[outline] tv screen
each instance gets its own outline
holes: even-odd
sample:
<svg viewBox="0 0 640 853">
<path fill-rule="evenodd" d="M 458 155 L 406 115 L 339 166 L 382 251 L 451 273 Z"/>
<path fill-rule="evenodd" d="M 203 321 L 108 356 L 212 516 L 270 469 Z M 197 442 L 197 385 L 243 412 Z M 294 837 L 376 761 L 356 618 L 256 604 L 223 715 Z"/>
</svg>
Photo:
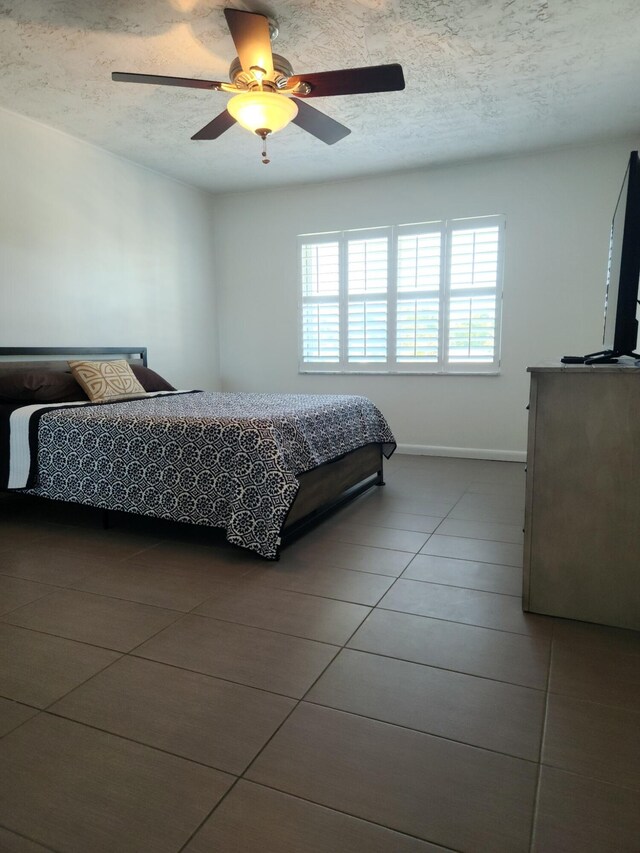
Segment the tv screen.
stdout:
<svg viewBox="0 0 640 853">
<path fill-rule="evenodd" d="M 631 154 L 613 217 L 610 239 L 609 258 L 605 299 L 605 319 L 603 343 L 606 351 L 614 356 L 625 355 L 636 355 L 633 351 L 637 343 L 638 328 L 637 311 L 640 274 L 640 163 L 638 152 L 634 150 Z"/>
</svg>

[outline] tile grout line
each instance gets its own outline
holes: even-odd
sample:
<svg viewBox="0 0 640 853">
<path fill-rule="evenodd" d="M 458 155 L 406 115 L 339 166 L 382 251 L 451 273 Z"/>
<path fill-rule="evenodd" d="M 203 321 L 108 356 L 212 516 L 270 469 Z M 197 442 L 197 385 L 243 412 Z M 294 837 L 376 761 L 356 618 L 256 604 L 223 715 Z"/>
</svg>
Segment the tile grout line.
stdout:
<svg viewBox="0 0 640 853">
<path fill-rule="evenodd" d="M 22 833 L 8 827 L 4 824 L 0 824 L 1 827 L 14 835 L 40 847 L 47 853 L 66 853 L 59 848 L 54 848 L 49 846 L 43 842 L 35 839 Z"/>
<path fill-rule="evenodd" d="M 552 630 L 549 649 L 548 658 L 547 678 L 545 688 L 545 705 L 540 734 L 540 744 L 538 752 L 538 766 L 532 806 L 532 810 L 529 852 L 533 853 L 538 812 L 541 780 L 542 762 L 542 756 L 546 731 L 549 701 L 549 689 L 553 652 L 555 628 L 555 623 L 552 623 Z"/>
<path fill-rule="evenodd" d="M 521 600 L 521 595 L 490 590 L 479 589 L 475 587 L 470 587 L 457 584 L 453 584 L 445 583 L 441 581 L 425 580 L 413 577 L 405 577 L 404 571 L 396 580 L 412 581 L 418 583 L 429 584 L 435 586 L 444 586 L 448 588 L 459 589 L 465 589 L 474 592 L 484 593 L 490 595 L 497 595 L 509 598 L 516 598 Z M 505 567 L 508 568 L 515 568 L 518 572 L 518 567 Z M 428 556 L 418 554 L 415 556 Z M 485 564 L 489 566 L 494 564 Z M 411 564 L 408 565 L 408 570 Z"/>
<path fill-rule="evenodd" d="M 237 777 L 226 792 L 196 828 L 178 852 L 182 852 L 236 786 L 240 780 L 246 781 L 252 784 L 262 784 L 254 781 L 245 776 L 259 757 L 273 740 L 293 714 L 300 706 L 305 698 L 345 648 L 347 643 L 353 638 L 367 617 L 365 617 L 351 634 L 344 644 L 338 647 L 338 651 L 317 676 L 304 694 L 296 702 L 289 712 L 249 762 L 242 773 Z M 337 812 L 390 830 L 396 832 L 393 828 L 378 824 L 347 812 L 341 812 L 336 809 L 330 809 Z M 324 808 L 331 808 L 310 800 L 305 800 L 301 797 L 296 797 L 314 805 L 318 805 Z M 264 786 L 273 790 L 280 790 L 264 784 Z M 290 796 L 297 796 L 281 791 L 280 793 Z M 417 836 L 408 836 L 417 838 Z M 425 839 L 417 839 L 423 841 Z"/>
<path fill-rule="evenodd" d="M 201 824 L 196 828 L 179 853 L 181 853 L 204 824 L 211 816 L 221 804 L 235 786 L 240 779 L 246 780 L 254 784 L 261 784 L 247 778 L 245 775 L 258 758 L 263 752 L 281 729 L 297 708 L 304 702 L 306 697 L 328 669 L 335 661 L 343 650 L 348 648 L 347 644 L 351 641 L 357 632 L 364 623 L 370 614 L 367 615 L 357 627 L 343 645 L 339 649 L 335 656 L 328 663 L 303 695 L 298 701 L 271 736 L 264 744 L 249 763 L 247 767 L 207 816 Z M 373 824 L 378 825 L 395 832 L 399 831 L 390 827 L 386 827 L 382 824 Z M 392 588 L 400 577 L 396 577 L 387 592 Z M 419 731 L 402 726 L 396 726 L 399 728 L 404 728 L 410 731 Z M 367 820 L 354 815 L 349 815 L 359 820 Z M 418 836 L 410 836 L 424 842 L 426 839 L 419 838 Z M 309 800 L 308 802 L 327 808 L 332 808 L 320 804 L 316 804 Z M 297 796 L 284 792 L 280 792 L 289 796 Z M 379 600 L 378 604 L 386 594 L 385 592 Z M 409 562 L 410 564 L 417 554 L 415 554 Z M 481 747 L 476 747 L 469 745 L 473 748 L 483 749 Z M 360 717 L 364 715 L 351 714 Z M 392 723 L 385 723 L 391 725 L 397 725 Z M 349 814 L 346 812 L 340 812 L 338 813 Z M 342 713 L 350 713 L 343 710 Z M 372 718 L 362 717 L 366 719 L 374 719 Z M 445 738 L 441 738 L 445 740 L 452 740 Z M 369 823 L 375 823 L 371 821 L 366 821 Z M 278 789 L 272 788 L 272 790 L 280 790 Z M 444 848 L 452 850 L 454 848 Z M 299 796 L 298 799 L 304 799 Z M 308 703 L 311 704 L 318 704 L 316 703 Z M 423 733 L 428 735 L 430 733 Z M 377 605 L 373 608 L 376 609 Z M 338 811 L 336 809 L 331 810 Z"/>
<path fill-rule="evenodd" d="M 390 607 L 380 607 L 377 604 L 375 609 L 383 610 L 386 612 L 396 613 L 443 622 L 460 625 L 465 625 L 472 628 L 479 628 L 513 636 L 527 637 L 533 639 L 546 639 L 531 633 L 524 633 L 512 630 L 468 622 L 463 622 L 451 619 L 447 619 L 439 616 L 422 614 L 409 611 L 398 610 Z M 393 583 L 389 591 L 394 587 Z M 401 578 L 395 579 L 400 580 Z"/>
<path fill-rule="evenodd" d="M 537 758 L 527 758 L 520 755 L 462 740 L 411 726 L 406 724 L 370 716 L 370 715 L 334 706 L 315 700 L 306 698 L 299 701 L 313 706 L 330 710 L 389 726 L 444 741 L 464 746 L 473 749 L 513 759 L 537 766 L 539 762 Z"/>
<path fill-rule="evenodd" d="M 289 719 L 294 712 L 300 705 L 303 699 L 331 665 L 345 646 L 345 643 L 341 646 L 337 646 L 336 652 L 309 687 L 302 697 L 298 698 L 295 704 L 286 715 L 262 746 L 251 759 L 245 768 L 221 798 L 196 828 L 178 852 L 181 853 L 227 797 L 235 787 L 240 780 L 245 778 L 246 773 Z M 351 639 L 367 617 L 365 616 L 348 638 L 347 642 Z"/>
<path fill-rule="evenodd" d="M 422 666 L 444 672 L 450 672 L 455 674 L 467 676 L 501 684 L 504 684 L 531 690 L 541 693 L 545 692 L 545 687 L 535 687 L 531 685 L 499 678 L 495 678 L 487 675 L 482 675 L 464 670 L 460 670 L 431 663 L 426 663 L 409 658 L 399 657 L 356 646 L 349 646 L 344 649 L 350 651 L 354 651 L 391 660 Z"/>
<path fill-rule="evenodd" d="M 432 841 L 385 824 L 374 821 L 349 812 L 343 811 L 335 807 L 314 801 L 300 795 L 292 793 L 262 782 L 258 782 L 248 779 L 239 778 L 237 781 L 243 781 L 255 786 L 267 789 L 301 801 L 344 816 L 352 818 L 360 822 L 381 828 L 407 838 L 413 839 L 424 844 L 437 845 L 439 851 L 441 849 L 447 853 L 464 853 L 466 852 L 458 848 L 453 848 L 442 844 L 438 842 Z M 181 848 L 177 853 L 181 853 L 185 848 Z M 296 851 L 296 853 L 301 853 L 301 851 Z"/>
<path fill-rule="evenodd" d="M 323 676 L 326 672 L 329 667 L 334 663 L 339 655 L 340 655 L 344 649 L 353 650 L 351 646 L 350 648 L 347 644 L 351 642 L 357 633 L 362 627 L 365 623 L 373 609 L 377 609 L 377 607 L 383 599 L 387 592 L 384 592 L 377 601 L 373 608 L 369 605 L 363 605 L 359 602 L 352 602 L 360 606 L 365 606 L 370 608 L 369 613 L 362 619 L 358 625 L 354 630 L 349 637 L 342 645 L 332 644 L 327 643 L 327 645 L 337 645 L 338 651 L 322 671 L 317 677 L 301 698 L 297 699 L 295 704 L 288 714 L 283 720 L 280 725 L 273 733 L 263 746 L 249 763 L 243 772 L 238 776 L 230 787 L 225 793 L 218 803 L 214 807 L 210 813 L 205 819 L 205 821 L 208 820 L 209 816 L 214 812 L 229 793 L 241 778 L 245 778 L 244 774 L 248 771 L 249 768 L 266 747 L 271 740 L 277 733 L 284 724 L 289 718 L 293 712 L 293 711 L 297 709 L 303 701 L 312 704 L 320 704 L 318 703 L 310 703 L 306 698 L 315 685 Z M 164 626 L 158 630 L 155 634 L 148 638 L 143 641 L 137 646 L 130 650 L 130 652 L 120 653 L 120 657 L 116 660 L 107 665 L 101 672 L 107 669 L 123 657 L 130 654 L 135 660 L 140 656 L 135 654 L 135 650 L 137 649 L 146 642 L 151 639 L 159 633 L 169 628 L 185 616 L 190 615 L 194 615 L 203 616 L 206 618 L 214 619 L 218 619 L 218 621 L 229 622 L 232 624 L 237 624 L 242 625 L 245 623 L 234 623 L 230 621 L 232 620 L 219 619 L 219 617 L 211 617 L 206 614 L 197 614 L 192 612 L 204 602 L 199 603 L 201 604 L 194 605 L 191 611 L 183 612 L 185 611 L 178 611 L 178 615 L 176 619 L 169 626 Z M 329 600 L 344 601 L 344 599 L 332 599 L 328 596 L 317 596 L 313 593 L 301 593 L 296 590 L 290 590 L 290 592 L 297 594 L 303 594 Z M 396 577 L 392 576 L 382 575 L 385 577 L 392 578 L 392 582 L 389 591 L 395 585 L 396 581 L 400 579 L 408 567 L 407 565 L 403 571 L 402 575 Z M 331 810 L 341 814 L 350 814 L 346 812 L 341 812 L 337 809 L 333 809 L 329 806 L 318 804 L 323 808 Z M 367 821 L 366 819 L 358 817 L 357 815 L 351 816 L 366 823 L 371 823 L 375 825 L 382 826 L 382 824 L 376 824 L 372 821 Z M 201 823 L 196 829 L 189 839 L 187 840 L 186 844 L 189 844 L 191 839 L 199 830 L 202 825 Z M 487 630 L 497 630 L 503 633 L 515 634 L 517 632 L 504 632 L 499 629 L 486 628 L 486 626 L 478 626 L 482 628 L 483 627 Z M 286 634 L 285 632 L 275 631 L 273 632 L 276 633 L 282 634 L 286 636 L 290 636 L 294 637 L 298 635 Z M 433 618 L 437 619 L 439 617 L 424 617 L 420 614 L 405 614 L 413 616 L 417 615 L 421 618 Z M 545 689 L 545 693 L 548 695 L 549 672 L 547 672 L 547 686 Z M 297 797 L 297 795 L 291 794 L 287 792 L 282 792 L 290 796 L 295 797 L 298 799 L 305 800 L 301 797 Z M 267 628 L 262 628 L 258 626 L 246 626 L 262 630 L 272 630 Z M 215 679 L 219 677 L 216 676 L 212 676 L 207 673 L 203 673 L 206 677 Z M 304 637 L 300 639 L 307 639 L 313 642 L 322 642 L 324 641 L 313 640 L 312 638 Z M 256 688 L 249 685 L 241 685 L 249 689 L 262 689 L 260 688 Z M 418 554 L 414 553 L 409 562 L 409 566 L 417 555 Z M 419 665 L 429 666 L 429 664 L 421 664 L 414 661 L 409 662 Z M 158 663 L 168 666 L 174 666 L 170 664 L 166 664 L 162 661 L 158 661 Z M 402 660 L 398 658 L 393 658 L 392 656 L 380 655 L 383 657 L 389 657 L 393 659 Z M 88 680 L 100 674 L 95 672 L 94 675 L 90 676 Z M 419 731 L 421 730 L 411 729 L 409 728 L 411 727 L 399 726 L 403 728 L 408 728 L 413 731 Z M 483 747 L 477 747 L 472 744 L 469 745 L 473 747 L 480 749 L 486 749 Z M 148 546 L 147 548 L 141 550 L 148 550 L 156 546 Z M 380 721 L 387 724 L 394 725 L 399 725 L 392 723 L 387 723 L 387 721 Z M 337 566 L 334 568 L 338 568 L 344 570 L 349 570 L 342 567 Z M 267 693 L 272 693 L 272 691 L 267 690 L 263 691 Z M 542 748 L 542 739 L 541 742 L 541 746 L 539 752 L 539 756 Z M 251 784 L 255 784 L 257 785 L 262 783 L 251 782 Z M 460 624 L 465 625 L 469 623 L 453 623 L 456 624 Z M 482 676 L 474 676 L 473 674 L 469 673 L 473 677 L 484 677 Z M 265 785 L 262 787 L 271 788 L 269 785 Z M 126 562 L 128 558 L 122 558 L 122 560 Z M 184 669 L 184 667 L 175 667 L 178 669 Z M 387 608 L 378 608 L 383 611 Z M 369 654 L 377 654 L 374 652 L 369 652 Z M 365 719 L 376 719 L 374 718 L 369 718 L 365 717 Z M 451 620 L 439 620 L 442 621 L 453 621 Z M 222 771 L 221 772 L 227 773 L 230 771 Z M 396 612 L 404 613 L 404 611 L 398 611 Z M 445 738 L 445 740 L 452 740 L 449 738 Z M 176 756 L 180 758 L 185 758 L 182 756 Z M 397 830 L 391 830 L 395 832 L 400 832 Z M 401 833 L 399 834 L 407 835 L 407 833 Z M 379 574 L 377 573 L 366 573 L 369 574 Z M 230 682 L 233 683 L 239 684 L 239 682 Z M 412 837 L 418 838 L 417 836 L 407 836 Z M 356 651 L 364 651 L 366 650 L 354 650 Z M 369 547 L 378 547 L 376 546 L 366 546 Z M 425 734 L 430 734 L 432 733 L 425 732 Z M 173 752 L 168 754 L 175 755 Z M 279 789 L 272 788 L 272 790 L 277 790 Z M 131 599 L 122 599 L 126 601 Z M 544 719 L 543 721 L 543 730 L 544 728 Z M 108 734 L 113 734 L 112 732 L 108 732 Z M 202 765 L 208 767 L 211 765 Z M 518 635 L 521 636 L 529 636 L 527 635 Z M 521 685 L 522 687 L 526 687 L 525 685 Z M 350 712 L 346 712 L 342 711 L 345 713 L 352 713 Z M 120 735 L 116 735 L 117 737 L 121 737 Z M 437 737 L 439 735 L 431 735 Z M 189 761 L 192 759 L 184 759 Z M 389 826 L 385 828 L 391 829 Z M 424 839 L 420 839 L 418 840 L 424 841 Z M 144 604 L 144 601 L 139 603 Z M 75 642 L 82 642 L 80 641 L 72 641 Z M 535 688 L 527 688 L 530 689 L 537 689 Z M 540 764 L 540 759 L 537 763 Z M 357 716 L 364 716 L 359 714 Z M 193 762 L 197 764 L 200 762 Z M 453 508 L 449 511 L 452 512 Z M 23 627 L 21 626 L 14 626 L 17 627 Z M 497 680 L 495 679 L 488 679 L 491 680 Z M 511 682 L 504 682 L 507 683 L 513 683 Z M 462 498 L 458 499 L 462 501 Z M 394 550 L 393 548 L 388 550 Z M 450 559 L 456 559 L 455 557 Z M 69 639 L 68 637 L 63 639 Z M 79 686 L 83 685 L 78 685 L 75 689 Z M 287 698 L 293 698 L 292 696 Z M 336 710 L 342 710 L 341 708 Z M 139 741 L 133 741 L 137 743 Z M 307 802 L 313 802 L 312 800 Z M 184 846 L 180 849 L 184 849 Z M 451 847 L 446 849 L 452 849 Z M 146 605 L 149 606 L 154 606 L 152 605 Z M 275 694 L 278 695 L 283 695 L 281 694 Z M 481 592 L 483 590 L 478 590 Z"/>
</svg>

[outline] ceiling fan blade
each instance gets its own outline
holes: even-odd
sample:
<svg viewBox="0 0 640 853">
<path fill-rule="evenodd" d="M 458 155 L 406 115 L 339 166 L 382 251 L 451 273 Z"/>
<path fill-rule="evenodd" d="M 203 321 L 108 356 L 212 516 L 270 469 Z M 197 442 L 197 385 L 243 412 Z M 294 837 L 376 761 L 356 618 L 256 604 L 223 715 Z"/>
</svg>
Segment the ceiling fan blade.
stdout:
<svg viewBox="0 0 640 853">
<path fill-rule="evenodd" d="M 244 72 L 249 72 L 253 66 L 263 69 L 267 77 L 273 74 L 273 63 L 268 20 L 264 15 L 227 8 L 223 11 Z"/>
<path fill-rule="evenodd" d="M 227 110 L 226 109 L 193 136 L 190 138 L 193 140 L 211 140 L 217 138 L 236 123 L 236 121 Z"/>
<path fill-rule="evenodd" d="M 295 75 L 289 78 L 285 91 L 293 91 L 296 97 L 305 98 L 393 91 L 405 89 L 405 83 L 401 65 L 394 63 L 390 64 L 299 75 Z M 307 83 L 311 88 L 310 92 L 295 91 L 297 85 Z"/>
<path fill-rule="evenodd" d="M 214 90 L 220 89 L 222 83 L 218 81 L 212 81 L 189 78 L 173 77 L 157 75 L 151 75 L 131 73 L 112 72 L 112 80 L 118 82 L 128 82 L 176 86 Z"/>
<path fill-rule="evenodd" d="M 331 118 L 315 108 L 301 101 L 297 102 L 298 114 L 292 121 L 295 124 L 327 144 L 332 145 L 351 133 L 350 129 Z"/>
</svg>

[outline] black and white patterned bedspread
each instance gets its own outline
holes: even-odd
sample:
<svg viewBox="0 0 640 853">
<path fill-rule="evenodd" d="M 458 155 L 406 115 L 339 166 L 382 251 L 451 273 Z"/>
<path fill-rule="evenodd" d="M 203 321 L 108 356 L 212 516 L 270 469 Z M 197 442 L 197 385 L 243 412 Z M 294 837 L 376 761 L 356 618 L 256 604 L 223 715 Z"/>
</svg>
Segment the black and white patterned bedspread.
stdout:
<svg viewBox="0 0 640 853">
<path fill-rule="evenodd" d="M 368 398 L 353 396 L 207 393 L 203 392 L 92 406 L 51 410 L 42 416 L 38 428 L 38 483 L 30 492 L 41 496 L 227 529 L 227 540 L 272 559 L 277 556 L 281 530 L 300 485 L 295 476 L 371 442 L 381 442 L 388 458 L 395 448 L 395 440 L 382 414 Z"/>
</svg>

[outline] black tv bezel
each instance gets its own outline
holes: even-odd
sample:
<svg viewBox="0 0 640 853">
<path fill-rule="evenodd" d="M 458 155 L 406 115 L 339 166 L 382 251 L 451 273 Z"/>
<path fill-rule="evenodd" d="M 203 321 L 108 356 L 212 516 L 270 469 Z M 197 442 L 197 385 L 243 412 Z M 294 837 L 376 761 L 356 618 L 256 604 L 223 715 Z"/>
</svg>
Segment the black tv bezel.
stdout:
<svg viewBox="0 0 640 853">
<path fill-rule="evenodd" d="M 640 282 L 640 158 L 637 151 L 631 151 L 627 168 L 612 221 L 609 264 L 609 272 L 605 297 L 605 324 L 603 336 L 603 345 L 615 355 L 632 355 L 637 344 L 638 332 L 637 307 Z M 611 254 L 613 247 L 614 228 L 621 228 L 616 221 L 621 203 L 624 203 L 624 216 L 619 270 L 616 281 L 611 280 Z M 611 286 L 617 287 L 617 295 L 613 328 L 613 340 L 607 338 L 607 313 L 610 309 Z M 626 183 L 626 198 L 622 197 Z"/>
</svg>

